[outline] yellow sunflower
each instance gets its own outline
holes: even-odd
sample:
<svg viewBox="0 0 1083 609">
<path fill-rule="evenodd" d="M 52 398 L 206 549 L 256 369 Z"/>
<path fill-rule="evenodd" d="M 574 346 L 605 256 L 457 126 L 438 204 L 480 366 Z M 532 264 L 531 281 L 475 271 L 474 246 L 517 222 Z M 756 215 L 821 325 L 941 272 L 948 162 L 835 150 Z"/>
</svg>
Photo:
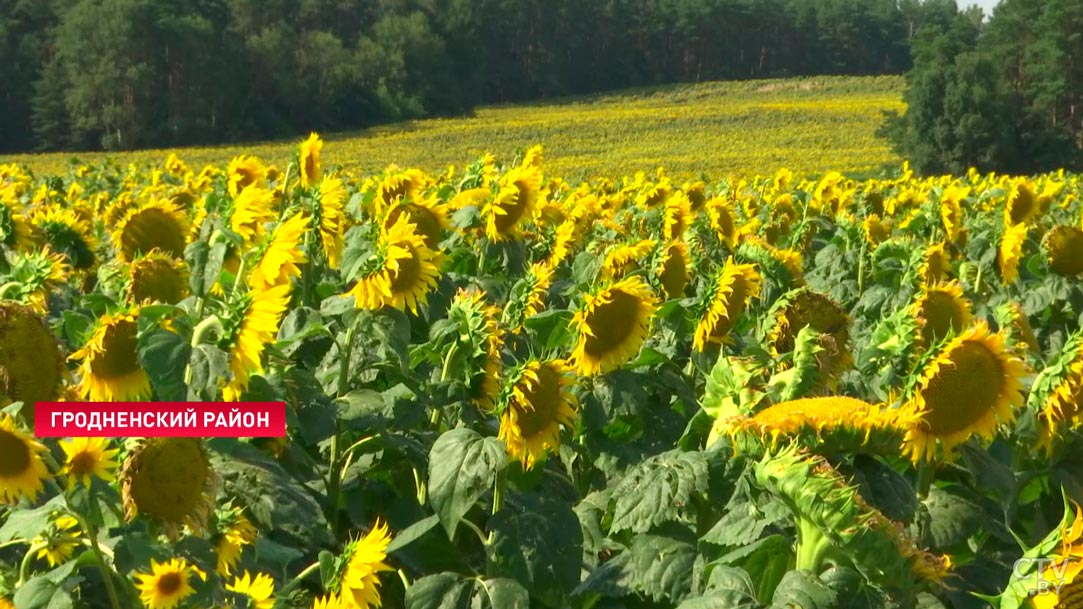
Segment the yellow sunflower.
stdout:
<svg viewBox="0 0 1083 609">
<path fill-rule="evenodd" d="M 920 282 L 925 285 L 929 285 L 936 284 L 949 279 L 951 274 L 951 260 L 945 249 L 945 242 L 938 242 L 927 247 L 923 254 L 922 261 L 918 274 Z"/>
<path fill-rule="evenodd" d="M 128 291 L 130 300 L 135 304 L 141 304 L 147 302 L 155 302 L 167 304 L 176 304 L 188 296 L 188 273 L 187 266 L 183 260 L 163 253 L 156 248 L 134 260 L 129 267 L 129 284 Z"/>
<path fill-rule="evenodd" d="M 670 243 L 666 248 L 662 256 L 661 267 L 658 272 L 658 277 L 667 299 L 677 299 L 683 296 L 690 277 L 689 266 L 688 247 L 683 241 L 677 240 Z"/>
<path fill-rule="evenodd" d="M 625 363 L 637 354 L 648 337 L 652 318 L 658 307 L 658 299 L 640 276 L 632 276 L 587 295 L 582 306 L 574 315 L 572 320 L 578 336 L 577 343 L 570 359 L 579 375 L 592 376 L 612 370 Z"/>
<path fill-rule="evenodd" d="M 1004 225 L 1011 226 L 1022 224 L 1029 224 L 1041 211 L 1038 201 L 1038 197 L 1033 187 L 1024 179 L 1019 179 L 1012 182 L 1004 212 Z"/>
<path fill-rule="evenodd" d="M 32 225 L 53 250 L 66 256 L 71 267 L 80 270 L 92 269 L 96 261 L 95 251 L 97 244 L 90 225 L 72 210 L 52 205 L 45 208 L 35 211 L 31 218 Z"/>
<path fill-rule="evenodd" d="M 373 202 L 377 216 L 383 214 L 387 208 L 398 203 L 414 202 L 425 185 L 425 177 L 423 173 L 414 169 L 399 171 L 394 167 L 388 173 L 379 183 L 376 190 Z M 488 189 L 476 189 L 479 193 L 488 193 Z"/>
<path fill-rule="evenodd" d="M 140 515 L 162 526 L 169 539 L 176 540 L 182 527 L 187 526 L 197 535 L 205 535 L 209 516 L 213 509 L 217 488 L 217 478 L 201 439 L 180 437 L 154 437 L 136 439 L 122 467 L 121 478 L 122 495 L 126 518 L 130 521 Z"/>
<path fill-rule="evenodd" d="M 43 534 L 32 540 L 32 545 L 39 547 L 36 558 L 46 560 L 51 568 L 55 567 L 66 562 L 71 559 L 75 551 L 81 544 L 81 535 L 78 521 L 75 517 L 65 514 L 55 514 L 51 521 Z"/>
<path fill-rule="evenodd" d="M 1007 332 L 1008 338 L 1022 350 L 1029 350 L 1035 353 L 1041 352 L 1032 326 L 1022 306 L 1015 302 L 1009 302 L 998 306 L 995 312 L 998 326 Z"/>
<path fill-rule="evenodd" d="M 500 178 L 500 190 L 483 206 L 482 213 L 486 223 L 485 233 L 490 240 L 497 242 L 517 238 L 521 233 L 520 226 L 522 221 L 530 218 L 540 198 L 542 174 L 536 167 L 516 167 Z"/>
<path fill-rule="evenodd" d="M 971 304 L 963 295 L 962 287 L 956 280 L 925 287 L 911 307 L 911 312 L 919 326 L 924 346 L 930 346 L 952 334 L 960 333 L 970 325 L 972 319 Z"/>
<path fill-rule="evenodd" d="M 248 293 L 243 317 L 233 336 L 229 367 L 233 378 L 223 389 L 223 400 L 228 401 L 238 401 L 241 395 L 248 385 L 248 380 L 252 374 L 262 372 L 261 356 L 266 346 L 274 341 L 277 335 L 281 319 L 290 303 L 291 283 L 283 283 L 263 290 L 254 290 Z"/>
<path fill-rule="evenodd" d="M 656 207 L 661 204 L 666 202 L 669 197 L 672 190 L 670 182 L 664 178 L 656 183 L 648 183 L 642 187 L 635 200 L 637 205 L 649 209 Z"/>
<path fill-rule="evenodd" d="M 418 199 L 414 202 L 402 202 L 389 208 L 384 221 L 384 227 L 388 229 L 398 222 L 401 217 L 406 216 L 409 222 L 414 225 L 416 233 L 422 237 L 426 246 L 433 251 L 438 251 L 443 231 L 449 229 L 450 225 L 445 206 L 436 199 Z"/>
<path fill-rule="evenodd" d="M 1057 274 L 1069 277 L 1075 277 L 1083 274 L 1083 230 L 1073 226 L 1060 225 L 1054 228 L 1047 233 L 1041 242 L 1051 269 Z"/>
<path fill-rule="evenodd" d="M 670 241 L 679 238 L 690 225 L 693 217 L 691 206 L 691 202 L 685 193 L 678 191 L 666 200 L 664 207 L 664 214 L 663 235 L 666 241 Z"/>
<path fill-rule="evenodd" d="M 348 544 L 344 554 L 349 557 L 344 569 L 339 575 L 338 593 L 344 605 L 356 609 L 380 608 L 381 604 L 379 573 L 393 570 L 386 562 L 386 550 L 392 539 L 386 525 L 378 521 L 367 535 Z"/>
<path fill-rule="evenodd" d="M 640 263 L 650 256 L 657 244 L 655 240 L 645 239 L 634 243 L 622 244 L 614 246 L 608 251 L 602 265 L 601 276 L 602 280 L 619 279 L 639 267 Z"/>
<path fill-rule="evenodd" d="M 1006 228 L 999 247 L 998 264 L 1003 285 L 1008 285 L 1016 281 L 1018 277 L 1018 267 L 1022 258 L 1023 248 L 1027 238 L 1028 227 L 1024 222 Z"/>
<path fill-rule="evenodd" d="M 862 226 L 866 241 L 870 248 L 874 249 L 881 243 L 890 237 L 892 233 L 892 224 L 890 218 L 882 220 L 877 214 L 870 214 L 863 222 Z"/>
<path fill-rule="evenodd" d="M 265 231 L 265 225 L 275 220 L 277 216 L 273 192 L 257 185 L 252 185 L 243 189 L 232 201 L 230 216 L 230 229 L 242 237 L 245 247 L 249 247 L 262 239 Z"/>
<path fill-rule="evenodd" d="M 46 447 L 31 436 L 24 433 L 17 428 L 14 419 L 8 414 L 0 412 L 0 503 L 15 503 L 23 497 L 33 502 L 44 488 L 43 481 L 50 477 L 43 458 L 47 451 Z"/>
<path fill-rule="evenodd" d="M 947 240 L 951 242 L 958 242 L 961 232 L 964 213 L 961 203 L 971 193 L 969 188 L 963 188 L 949 187 L 942 192 L 940 200 L 940 210 L 942 222 L 947 236 Z"/>
<path fill-rule="evenodd" d="M 248 279 L 249 286 L 255 291 L 264 291 L 281 284 L 288 284 L 301 275 L 301 270 L 297 265 L 306 262 L 306 257 L 300 246 L 304 233 L 309 227 L 309 218 L 301 214 L 297 213 L 279 224 L 275 230 L 272 239 Z"/>
<path fill-rule="evenodd" d="M 241 510 L 233 508 L 217 517 L 218 531 L 213 540 L 217 559 L 216 573 L 223 577 L 231 575 L 240 558 L 244 547 L 252 544 L 256 541 L 258 532 Z"/>
<path fill-rule="evenodd" d="M 721 343 L 743 311 L 749 299 L 758 297 L 762 283 L 762 278 L 753 264 L 737 264 L 730 258 L 719 273 L 709 294 L 710 299 L 705 312 L 696 327 L 694 338 L 694 348 L 698 351 L 704 351 L 709 343 Z"/>
<path fill-rule="evenodd" d="M 0 405 L 6 405 L 12 402 L 22 402 L 29 421 L 33 420 L 34 403 L 41 401 L 49 401 L 57 396 L 65 371 L 64 358 L 56 339 L 43 320 L 29 306 L 12 302 L 0 302 L 0 342 L 5 348 L 0 350 Z"/>
<path fill-rule="evenodd" d="M 905 451 L 916 462 L 935 457 L 936 441 L 940 441 L 946 455 L 950 455 L 953 448 L 974 435 L 989 439 L 994 435 L 999 422 L 1010 423 L 1015 419 L 1013 408 L 1021 404 L 1022 378 L 1026 373 L 1025 365 L 1005 350 L 1002 336 L 991 333 L 984 322 L 979 322 L 944 346 L 926 365 L 905 407 L 919 418 L 907 433 Z"/>
<path fill-rule="evenodd" d="M 189 581 L 194 572 L 184 559 L 174 559 L 161 563 L 151 558 L 150 573 L 136 573 L 137 582 L 136 587 L 140 594 L 140 599 L 147 609 L 172 609 L 196 592 Z"/>
<path fill-rule="evenodd" d="M 128 312 L 105 314 L 98 319 L 93 334 L 84 346 L 70 356 L 71 360 L 82 361 L 79 367 L 82 377 L 76 391 L 86 399 L 94 402 L 109 401 L 137 401 L 151 396 L 150 379 L 139 362 L 137 350 L 138 308 Z"/>
<path fill-rule="evenodd" d="M 122 260 L 129 262 L 156 249 L 174 258 L 183 258 L 190 230 L 187 220 L 183 212 L 169 202 L 153 200 L 136 208 L 129 210 L 113 232 L 113 239 L 116 250 Z"/>
<path fill-rule="evenodd" d="M 230 197 L 236 197 L 247 187 L 253 185 L 260 185 L 267 177 L 267 169 L 259 159 L 250 155 L 240 155 L 231 160 L 227 169 L 227 189 Z"/>
<path fill-rule="evenodd" d="M 316 219 L 314 225 L 318 227 L 321 246 L 330 268 L 337 269 L 340 263 L 343 249 L 343 234 L 345 227 L 344 205 L 348 194 L 344 183 L 339 178 L 325 177 L 321 183 L 318 202 L 313 208 Z"/>
<path fill-rule="evenodd" d="M 6 273 L 8 282 L 4 287 L 3 297 L 23 302 L 29 305 L 35 313 L 45 316 L 48 312 L 48 296 L 59 286 L 65 283 L 71 270 L 63 254 L 54 253 L 50 245 L 46 244 L 40 249 L 30 250 L 16 254 L 10 261 L 10 267 Z"/>
<path fill-rule="evenodd" d="M 553 268 L 546 261 L 532 264 L 528 272 L 528 280 L 530 287 L 523 315 L 524 319 L 530 318 L 543 310 L 553 277 Z"/>
<path fill-rule="evenodd" d="M 355 299 L 356 307 L 374 310 L 387 306 L 410 311 L 417 315 L 418 306 L 426 303 L 429 294 L 436 286 L 440 273 L 441 256 L 426 246 L 423 239 L 415 231 L 407 216 L 403 216 L 389 229 L 380 232 L 380 266 L 359 280 L 349 292 Z"/>
<path fill-rule="evenodd" d="M 65 464 L 59 473 L 67 476 L 69 490 L 73 489 L 76 481 L 81 481 L 84 487 L 90 487 L 92 477 L 97 477 L 107 483 L 115 481 L 115 473 L 119 464 L 116 460 L 120 450 L 109 448 L 109 440 L 105 438 L 94 438 L 80 437 L 62 440 L 59 444 L 65 455 Z"/>
<path fill-rule="evenodd" d="M 0 244 L 14 250 L 22 250 L 32 246 L 34 239 L 32 229 L 24 213 L 23 207 L 14 194 L 6 195 L 9 190 L 0 188 Z"/>
<path fill-rule="evenodd" d="M 560 426 L 571 427 L 576 422 L 575 400 L 570 390 L 572 379 L 571 371 L 564 361 L 558 360 L 543 362 L 535 360 L 529 362 L 520 369 L 516 378 L 510 380 L 510 390 L 506 399 L 500 425 L 499 438 L 504 442 L 509 456 L 523 465 L 527 471 L 560 445 Z"/>
<path fill-rule="evenodd" d="M 259 573 L 254 577 L 246 570 L 243 575 L 234 578 L 231 583 L 226 585 L 227 590 L 247 596 L 250 601 L 248 607 L 252 609 L 273 609 L 275 602 L 274 595 L 274 580 L 266 574 Z"/>
<path fill-rule="evenodd" d="M 323 143 L 319 136 L 313 131 L 304 142 L 300 143 L 299 160 L 299 173 L 300 183 L 302 188 L 309 188 L 315 185 L 322 177 L 322 172 L 320 156 Z"/>
</svg>

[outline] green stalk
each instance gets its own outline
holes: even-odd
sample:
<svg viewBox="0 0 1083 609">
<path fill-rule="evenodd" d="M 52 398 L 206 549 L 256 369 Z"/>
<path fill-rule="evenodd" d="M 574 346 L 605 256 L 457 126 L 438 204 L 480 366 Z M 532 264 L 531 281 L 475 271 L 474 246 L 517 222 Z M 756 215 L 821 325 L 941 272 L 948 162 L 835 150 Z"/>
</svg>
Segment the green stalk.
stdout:
<svg viewBox="0 0 1083 609">
<path fill-rule="evenodd" d="M 279 594 L 280 597 L 288 596 L 288 593 L 293 591 L 304 579 L 320 568 L 320 563 L 317 561 L 304 569 L 284 586 Z"/>
<path fill-rule="evenodd" d="M 12 281 L 7 283 L 0 286 L 0 300 L 6 297 L 7 292 L 13 288 L 17 288 L 22 286 L 21 282 Z"/>
<path fill-rule="evenodd" d="M 27 552 L 24 556 L 20 564 L 19 575 L 15 588 L 17 589 L 27 582 L 30 571 L 30 567 L 33 561 L 34 554 L 45 547 L 46 547 L 46 544 L 36 543 L 31 545 Z"/>
<path fill-rule="evenodd" d="M 915 486 L 916 494 L 919 501 L 924 502 L 927 498 L 931 488 L 935 472 L 935 466 L 923 457 L 918 465 L 917 474 L 917 478 Z"/>
<path fill-rule="evenodd" d="M 494 485 L 493 496 L 493 502 L 491 514 L 495 516 L 502 508 L 507 481 L 506 470 L 501 469 L 497 475 L 496 481 Z M 494 532 L 490 531 L 487 544 L 493 543 Z"/>
<path fill-rule="evenodd" d="M 74 516 L 79 522 L 80 526 L 86 533 L 90 542 L 91 548 L 102 576 L 111 605 L 113 609 L 120 609 L 120 604 L 113 578 L 114 571 L 107 565 L 100 545 L 98 541 L 98 533 L 95 526 L 78 513 L 72 512 Z"/>
<path fill-rule="evenodd" d="M 804 519 L 798 519 L 798 532 L 795 569 L 805 569 L 817 574 L 822 570 L 823 564 L 831 545 L 830 540 L 812 523 Z"/>
</svg>

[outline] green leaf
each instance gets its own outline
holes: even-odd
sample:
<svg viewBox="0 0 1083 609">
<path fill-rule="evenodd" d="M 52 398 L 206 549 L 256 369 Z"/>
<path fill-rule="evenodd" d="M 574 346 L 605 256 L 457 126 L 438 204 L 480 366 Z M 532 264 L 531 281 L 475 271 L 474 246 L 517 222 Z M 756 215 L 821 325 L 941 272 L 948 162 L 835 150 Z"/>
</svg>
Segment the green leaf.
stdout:
<svg viewBox="0 0 1083 609">
<path fill-rule="evenodd" d="M 206 296 L 211 287 L 218 281 L 226 254 L 227 246 L 226 242 L 218 242 L 212 247 L 208 241 L 201 239 L 192 242 L 185 249 L 184 256 L 190 270 L 189 277 L 189 286 L 193 294 L 200 297 Z"/>
<path fill-rule="evenodd" d="M 161 400 L 172 402 L 187 401 L 187 387 L 184 379 L 185 373 L 192 351 L 189 341 L 181 335 L 168 331 L 159 329 L 140 336 L 138 343 L 138 352 L 140 363 L 150 378 L 155 395 Z"/>
<path fill-rule="evenodd" d="M 646 532 L 656 525 L 676 519 L 686 512 L 693 495 L 705 493 L 708 483 L 708 469 L 707 462 L 702 453 L 670 451 L 650 458 L 630 471 L 613 490 L 617 498 L 610 530 L 613 533 L 628 530 L 638 533 Z"/>
<path fill-rule="evenodd" d="M 686 598 L 691 592 L 692 575 L 697 553 L 695 548 L 691 543 L 659 535 L 643 534 L 635 537 L 630 548 L 608 562 L 593 570 L 587 579 L 572 593 L 579 596 L 589 592 L 610 597 L 622 597 L 634 592 L 648 596 L 657 602 L 665 601 L 678 602 Z"/>
<path fill-rule="evenodd" d="M 17 539 L 31 539 L 42 533 L 48 524 L 52 512 L 61 509 L 64 501 L 62 496 L 57 496 L 41 506 L 31 509 L 10 511 L 5 516 L 5 520 L 0 527 L 0 543 L 7 542 Z"/>
<path fill-rule="evenodd" d="M 13 599 L 15 607 L 23 609 L 58 609 L 71 606 L 70 595 L 67 600 L 67 605 L 63 604 L 63 596 L 67 596 L 58 583 L 53 582 L 46 576 L 36 576 L 28 581 L 17 590 Z M 54 605 L 55 596 L 61 599 L 60 603 Z"/>
<path fill-rule="evenodd" d="M 820 580 L 835 593 L 838 600 L 836 607 L 840 609 L 883 609 L 887 607 L 888 600 L 884 592 L 874 586 L 859 573 L 855 570 L 847 567 L 832 567 L 820 575 Z"/>
<path fill-rule="evenodd" d="M 197 401 L 201 398 L 210 399 L 216 395 L 219 379 L 227 378 L 228 364 L 228 354 L 213 345 L 201 344 L 195 346 L 191 352 L 189 365 L 192 371 L 191 382 L 188 387 L 188 401 Z"/>
<path fill-rule="evenodd" d="M 396 534 L 391 542 L 386 549 L 386 553 L 390 554 L 407 546 L 423 536 L 435 527 L 440 522 L 438 515 L 433 515 L 416 522 Z"/>
<path fill-rule="evenodd" d="M 334 554 L 326 550 L 319 552 L 318 557 L 319 567 L 322 585 L 326 589 L 330 589 L 336 570 L 336 558 Z"/>
<path fill-rule="evenodd" d="M 835 609 L 837 597 L 836 593 L 814 574 L 806 570 L 796 570 L 787 572 L 776 588 L 772 597 L 772 607 L 788 609 L 794 607 L 805 609 Z"/>
<path fill-rule="evenodd" d="M 424 577 L 414 582 L 407 590 L 405 596 L 405 609 L 470 609 L 473 581 L 454 573 L 447 572 Z"/>
<path fill-rule="evenodd" d="M 453 538 L 459 521 L 494 483 L 498 473 L 507 466 L 506 455 L 502 443 L 495 438 L 487 438 L 468 428 L 458 428 L 445 433 L 437 439 L 431 451 L 429 461 L 429 483 L 430 502 L 449 537 Z"/>
<path fill-rule="evenodd" d="M 505 578 L 487 579 L 476 580 L 473 607 L 484 609 L 530 609 L 530 599 L 527 590 L 515 580 Z"/>
<path fill-rule="evenodd" d="M 965 499 L 938 487 L 933 487 L 925 503 L 929 515 L 928 542 L 933 549 L 944 550 L 965 542 L 972 533 L 977 531 L 986 517 L 980 507 Z"/>
<path fill-rule="evenodd" d="M 775 589 L 788 569 L 793 553 L 790 542 L 782 535 L 772 535 L 737 549 L 721 557 L 715 563 L 742 567 L 754 583 L 758 598 L 765 603 L 772 597 Z"/>
</svg>

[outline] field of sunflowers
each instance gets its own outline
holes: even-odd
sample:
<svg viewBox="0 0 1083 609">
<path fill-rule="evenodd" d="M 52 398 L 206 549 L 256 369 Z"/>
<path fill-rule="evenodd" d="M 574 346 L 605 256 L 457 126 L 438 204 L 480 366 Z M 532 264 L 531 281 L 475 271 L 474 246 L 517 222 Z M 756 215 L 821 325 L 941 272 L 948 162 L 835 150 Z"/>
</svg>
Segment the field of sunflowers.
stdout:
<svg viewBox="0 0 1083 609">
<path fill-rule="evenodd" d="M 1078 607 L 1083 590 L 1083 329 L 1083 183 L 1075 175 L 915 177 L 907 168 L 860 182 L 831 171 L 807 179 L 785 169 L 764 177 L 707 182 L 679 180 L 663 171 L 575 183 L 548 172 L 540 147 L 435 173 L 391 165 L 376 173 L 347 170 L 335 149 L 313 133 L 281 164 L 244 154 L 223 165 L 191 166 L 173 154 L 148 165 L 99 163 L 41 176 L 13 163 L 0 170 L 0 609 L 238 608 L 586 609 Z M 38 438 L 32 428 L 37 401 L 285 401 L 289 429 L 286 438 Z"/>
</svg>

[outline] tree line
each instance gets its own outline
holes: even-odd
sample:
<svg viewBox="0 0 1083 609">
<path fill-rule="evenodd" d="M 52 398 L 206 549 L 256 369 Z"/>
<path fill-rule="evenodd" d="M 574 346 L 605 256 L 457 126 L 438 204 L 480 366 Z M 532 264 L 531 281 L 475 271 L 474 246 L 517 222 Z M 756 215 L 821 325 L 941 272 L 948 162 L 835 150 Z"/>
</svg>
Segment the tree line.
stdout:
<svg viewBox="0 0 1083 609">
<path fill-rule="evenodd" d="M 982 171 L 1023 174 L 1065 169 L 1083 171 L 1083 0 L 1002 0 L 986 22 L 975 13 L 961 12 L 944 27 L 925 28 L 912 42 L 914 65 L 908 76 L 905 114 L 891 117 L 884 132 L 892 138 L 897 148 L 918 171 L 962 173 L 972 166 Z"/>
<path fill-rule="evenodd" d="M 902 73 L 911 67 L 910 40 L 929 25 L 945 28 L 958 11 L 951 0 L 0 0 L 0 151 L 129 148 L 201 144 L 292 135 L 308 130 L 352 129 L 405 118 L 469 113 L 477 104 L 527 100 L 673 82 L 801 75 Z"/>
</svg>

